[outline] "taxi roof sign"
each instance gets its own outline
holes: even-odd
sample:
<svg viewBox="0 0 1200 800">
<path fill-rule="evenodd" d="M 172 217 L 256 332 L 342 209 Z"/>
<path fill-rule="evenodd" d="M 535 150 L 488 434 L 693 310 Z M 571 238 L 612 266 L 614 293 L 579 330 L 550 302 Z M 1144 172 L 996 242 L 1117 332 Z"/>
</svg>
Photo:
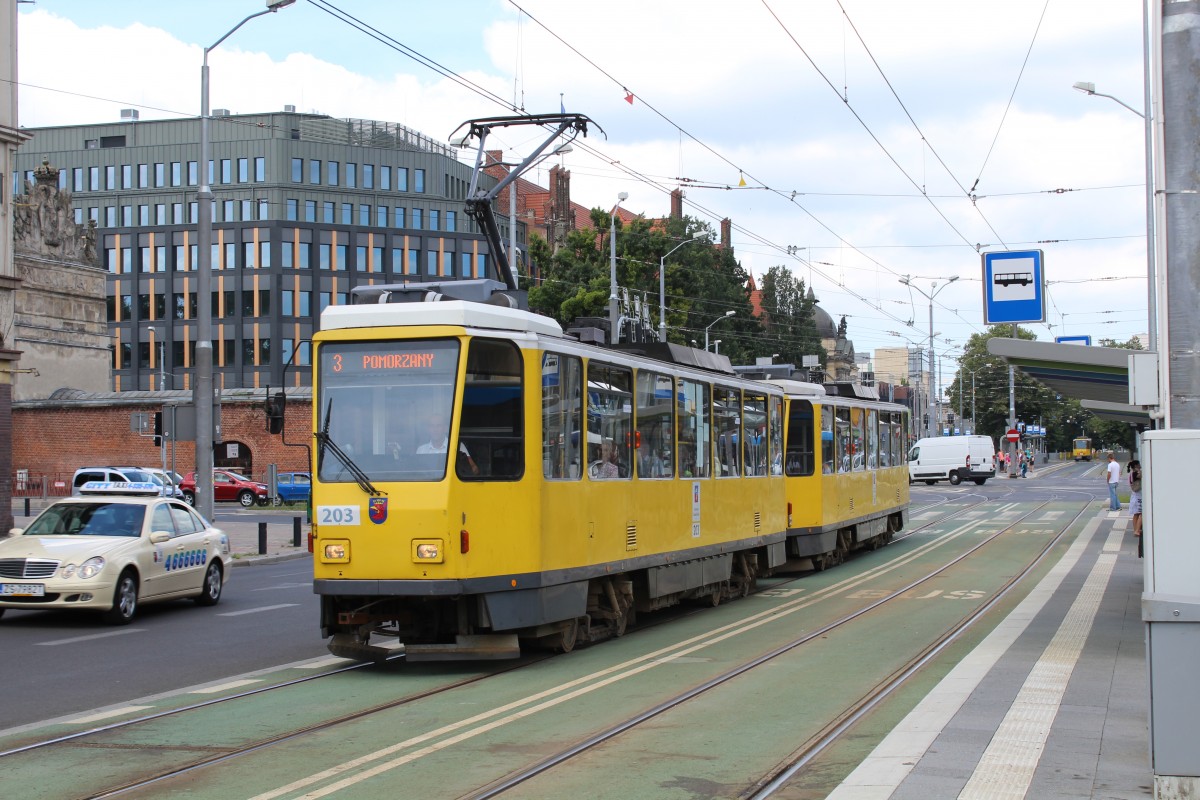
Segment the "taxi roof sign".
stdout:
<svg viewBox="0 0 1200 800">
<path fill-rule="evenodd" d="M 162 488 L 159 484 L 151 482 L 123 482 L 101 481 L 90 481 L 83 484 L 80 488 L 81 495 L 90 496 L 116 495 L 127 496 L 156 496 L 161 494 Z"/>
</svg>

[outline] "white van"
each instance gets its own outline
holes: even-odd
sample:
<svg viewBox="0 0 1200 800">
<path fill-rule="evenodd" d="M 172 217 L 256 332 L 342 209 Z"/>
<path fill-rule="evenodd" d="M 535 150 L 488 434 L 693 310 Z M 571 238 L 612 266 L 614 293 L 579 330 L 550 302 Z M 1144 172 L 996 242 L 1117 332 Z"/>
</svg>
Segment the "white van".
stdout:
<svg viewBox="0 0 1200 800">
<path fill-rule="evenodd" d="M 950 484 L 957 485 L 964 480 L 972 480 L 980 486 L 996 474 L 995 447 L 990 437 L 981 435 L 967 435 L 927 438 L 919 439 L 910 451 L 908 465 L 910 482 L 923 481 L 931 485 L 940 480 L 948 480 Z"/>
</svg>

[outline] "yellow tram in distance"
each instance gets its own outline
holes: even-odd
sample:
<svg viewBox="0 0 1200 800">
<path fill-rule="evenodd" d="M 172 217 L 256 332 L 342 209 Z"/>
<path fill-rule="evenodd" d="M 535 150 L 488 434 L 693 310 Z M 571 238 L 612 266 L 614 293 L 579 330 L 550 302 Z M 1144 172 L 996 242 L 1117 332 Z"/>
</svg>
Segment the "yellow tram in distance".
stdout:
<svg viewBox="0 0 1200 800">
<path fill-rule="evenodd" d="M 1078 437 L 1073 440 L 1072 454 L 1074 461 L 1091 461 L 1093 456 L 1092 440 L 1087 437 Z"/>
<path fill-rule="evenodd" d="M 565 335 L 554 320 L 514 308 L 462 300 L 377 303 L 326 308 L 315 344 L 313 527 L 315 590 L 321 599 L 321 626 L 332 653 L 375 661 L 403 654 L 408 660 L 517 657 L 524 642 L 568 651 L 577 643 L 621 634 L 636 615 L 690 599 L 712 604 L 750 592 L 757 577 L 786 561 L 787 516 L 783 468 L 784 390 L 735 375 L 725 357 L 675 345 L 657 345 L 662 357 L 586 344 Z"/>
<path fill-rule="evenodd" d="M 837 395 L 829 394 L 822 385 L 786 380 L 770 381 L 785 391 L 787 425 L 784 469 L 788 510 L 787 551 L 789 558 L 809 558 L 816 571 L 841 562 L 855 549 L 875 549 L 887 543 L 908 522 L 909 490 L 906 447 L 909 413 L 905 406 L 879 401 L 874 389 L 848 384 L 836 384 Z"/>
</svg>

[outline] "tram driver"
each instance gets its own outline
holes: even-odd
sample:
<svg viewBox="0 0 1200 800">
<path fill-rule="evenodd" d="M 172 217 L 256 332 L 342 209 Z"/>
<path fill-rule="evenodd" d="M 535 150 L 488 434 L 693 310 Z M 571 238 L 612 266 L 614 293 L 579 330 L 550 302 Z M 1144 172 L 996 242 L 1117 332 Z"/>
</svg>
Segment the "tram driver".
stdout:
<svg viewBox="0 0 1200 800">
<path fill-rule="evenodd" d="M 425 442 L 417 447 L 416 454 L 444 454 L 448 451 L 449 421 L 448 415 L 436 412 L 431 412 L 425 417 L 424 426 L 427 435 Z M 459 459 L 464 463 L 472 475 L 479 475 L 479 469 L 464 443 L 460 442 L 458 448 Z"/>
</svg>

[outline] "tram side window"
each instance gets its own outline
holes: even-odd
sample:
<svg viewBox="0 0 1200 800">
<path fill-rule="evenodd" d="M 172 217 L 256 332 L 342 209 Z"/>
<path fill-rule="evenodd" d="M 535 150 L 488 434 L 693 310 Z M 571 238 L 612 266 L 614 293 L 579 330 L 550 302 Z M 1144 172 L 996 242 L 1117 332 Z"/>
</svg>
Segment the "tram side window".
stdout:
<svg viewBox="0 0 1200 800">
<path fill-rule="evenodd" d="M 633 378 L 630 369 L 592 362 L 587 366 L 587 453 L 589 478 L 598 479 L 627 478 L 631 475 Z"/>
<path fill-rule="evenodd" d="M 769 429 L 770 433 L 769 450 L 769 455 L 772 475 L 783 475 L 783 451 L 782 398 L 777 396 L 770 398 L 770 410 Z"/>
<path fill-rule="evenodd" d="M 814 456 L 814 421 L 813 406 L 808 400 L 789 400 L 789 409 L 785 466 L 785 474 L 789 476 L 809 476 L 813 474 L 815 461 Z"/>
<path fill-rule="evenodd" d="M 543 455 L 543 472 L 546 479 L 580 479 L 582 474 L 583 446 L 581 439 L 583 432 L 582 365 L 580 358 L 546 353 L 542 361 Z"/>
<path fill-rule="evenodd" d="M 679 473 L 684 478 L 710 478 L 712 458 L 712 424 L 710 387 L 706 384 L 681 379 L 677 403 L 679 451 Z"/>
<path fill-rule="evenodd" d="M 714 412 L 717 437 L 717 477 L 737 477 L 741 471 L 739 463 L 742 419 L 741 410 L 741 394 L 739 390 L 717 387 L 714 390 Z"/>
<path fill-rule="evenodd" d="M 851 471 L 853 454 L 853 444 L 851 422 L 851 408 L 836 408 L 835 413 L 836 429 L 835 433 L 836 447 L 837 473 L 843 473 Z"/>
<path fill-rule="evenodd" d="M 821 420 L 822 429 L 821 436 L 822 474 L 831 474 L 835 471 L 836 453 L 834 438 L 834 408 L 830 406 L 823 406 Z"/>
<path fill-rule="evenodd" d="M 866 413 L 867 451 L 867 469 L 877 469 L 879 465 L 879 431 L 878 412 L 874 410 L 868 410 Z"/>
<path fill-rule="evenodd" d="M 471 340 L 468 354 L 459 430 L 460 445 L 456 459 L 456 472 L 461 480 L 518 480 L 523 474 L 524 445 L 522 360 L 519 349 L 511 341 L 482 339 Z"/>
<path fill-rule="evenodd" d="M 893 465 L 891 449 L 893 440 L 892 433 L 894 413 L 884 411 L 878 413 L 879 463 L 880 468 L 886 468 Z"/>
<path fill-rule="evenodd" d="M 761 476 L 767 474 L 768 464 L 767 405 L 767 399 L 765 395 L 746 393 L 744 397 L 743 414 L 744 423 L 743 462 L 746 476 Z"/>
<path fill-rule="evenodd" d="M 894 465 L 901 466 L 906 463 L 905 438 L 905 433 L 908 429 L 908 421 L 906 413 L 897 413 L 894 418 L 895 422 L 893 429 L 893 441 Z"/>
<path fill-rule="evenodd" d="M 674 428 L 674 382 L 670 376 L 639 370 L 637 377 L 637 436 L 635 442 L 635 449 L 637 457 L 637 474 L 639 478 L 671 478 L 675 475 L 673 434 Z"/>
<path fill-rule="evenodd" d="M 851 471 L 863 471 L 866 467 L 865 427 L 866 419 L 866 410 L 862 408 L 851 408 Z"/>
</svg>

